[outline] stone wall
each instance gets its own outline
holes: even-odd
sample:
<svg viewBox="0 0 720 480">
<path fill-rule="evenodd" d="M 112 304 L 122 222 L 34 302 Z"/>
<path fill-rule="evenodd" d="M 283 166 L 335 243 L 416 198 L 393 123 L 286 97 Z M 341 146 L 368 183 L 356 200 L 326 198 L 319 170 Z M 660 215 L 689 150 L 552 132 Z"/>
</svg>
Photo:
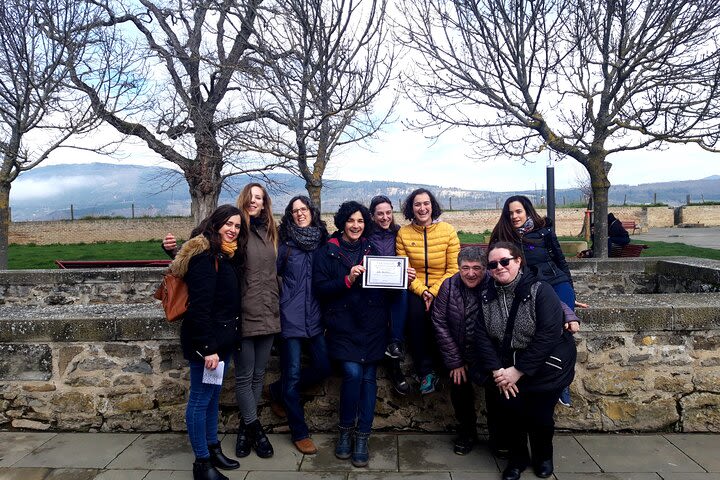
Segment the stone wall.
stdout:
<svg viewBox="0 0 720 480">
<path fill-rule="evenodd" d="M 56 243 L 90 243 L 108 241 L 138 241 L 162 239 L 169 231 L 184 239 L 194 226 L 190 217 L 160 217 L 162 218 L 64 220 L 48 222 L 14 222 L 10 224 L 9 239 L 10 244 L 32 244 L 44 245 Z M 651 227 L 673 227 L 673 209 L 665 207 L 612 207 L 617 218 L 636 221 L 641 230 L 646 230 Z M 452 211 L 444 213 L 442 218 L 453 225 L 457 230 L 472 233 L 479 233 L 492 230 L 500 215 L 500 210 L 474 210 L 472 211 Z M 559 235 L 577 235 L 581 231 L 585 213 L 584 209 L 561 208 L 556 210 L 556 229 Z M 704 225 L 720 225 L 720 207 L 715 207 L 716 214 L 705 213 L 700 215 L 704 218 Z M 330 230 L 334 230 L 332 215 L 324 213 L 323 217 Z M 396 219 L 402 224 L 401 214 L 396 212 Z M 545 209 L 539 209 L 540 216 L 546 214 Z"/>
<path fill-rule="evenodd" d="M 698 205 L 694 206 L 683 206 L 680 210 L 680 214 L 679 223 L 688 224 L 701 224 L 707 226 L 715 226 L 720 225 L 720 206 L 716 205 Z"/>
<path fill-rule="evenodd" d="M 149 295 L 160 278 L 160 269 L 125 269 L 98 271 L 0 271 L 0 293 L 4 305 L 0 306 L 0 427 L 40 430 L 103 431 L 184 431 L 184 411 L 188 386 L 188 371 L 178 345 L 178 325 L 165 322 Z M 574 260 L 571 264 L 579 296 L 592 307 L 579 313 L 583 320 L 582 332 L 577 335 L 578 353 L 577 375 L 572 387 L 574 409 L 557 408 L 558 427 L 575 430 L 604 431 L 720 431 L 720 293 L 720 262 L 687 258 L 651 259 Z M 447 432 L 454 424 L 447 388 L 429 396 L 397 397 L 381 368 L 375 429 Z M 340 378 L 334 376 L 322 385 L 305 393 L 308 423 L 313 431 L 331 431 L 336 421 Z M 233 431 L 237 422 L 231 370 L 224 385 L 221 402 L 221 431 Z M 265 401 L 260 410 L 262 421 L 276 431 L 287 431 L 287 426 L 272 414 Z M 267 382 L 278 377 L 278 358 L 272 357 L 268 370 Z M 478 397 L 478 410 L 484 409 L 482 399 Z"/>
</svg>

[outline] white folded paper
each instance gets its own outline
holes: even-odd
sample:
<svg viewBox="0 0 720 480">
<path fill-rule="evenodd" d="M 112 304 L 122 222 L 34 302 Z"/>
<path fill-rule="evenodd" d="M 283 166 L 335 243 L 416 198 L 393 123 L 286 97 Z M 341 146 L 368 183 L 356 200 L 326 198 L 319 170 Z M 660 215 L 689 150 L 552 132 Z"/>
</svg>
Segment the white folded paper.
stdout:
<svg viewBox="0 0 720 480">
<path fill-rule="evenodd" d="M 224 371 L 224 361 L 220 361 L 218 364 L 216 369 L 212 370 L 205 367 L 203 375 L 202 383 L 216 385 L 222 385 L 223 381 Z"/>
</svg>

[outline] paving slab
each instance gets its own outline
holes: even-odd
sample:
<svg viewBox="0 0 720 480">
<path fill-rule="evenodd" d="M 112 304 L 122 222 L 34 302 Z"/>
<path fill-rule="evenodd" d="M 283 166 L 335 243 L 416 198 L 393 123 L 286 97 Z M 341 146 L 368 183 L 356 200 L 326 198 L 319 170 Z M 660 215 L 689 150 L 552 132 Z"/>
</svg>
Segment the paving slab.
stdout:
<svg viewBox="0 0 720 480">
<path fill-rule="evenodd" d="M 398 435 L 398 452 L 399 470 L 404 472 L 409 471 L 448 471 L 499 472 L 499 468 L 495 459 L 483 445 L 478 446 L 466 455 L 456 455 L 453 451 L 452 435 L 419 434 L 421 435 Z"/>
<path fill-rule="evenodd" d="M 708 472 L 720 472 L 720 435 L 714 434 L 668 434 L 663 436 L 674 445 L 681 450 Z"/>
<path fill-rule="evenodd" d="M 99 471 L 96 469 L 57 469 L 38 467 L 30 467 L 26 468 L 0 468 L 0 480 L 94 480 Z"/>
<path fill-rule="evenodd" d="M 245 480 L 347 480 L 347 473 L 316 472 L 282 472 L 252 471 L 254 472 L 249 472 Z"/>
<path fill-rule="evenodd" d="M 660 476 L 665 480 L 720 480 L 720 473 L 662 473 Z"/>
<path fill-rule="evenodd" d="M 154 470 L 149 472 L 147 476 L 142 480 L 193 480 L 192 471 Z M 243 480 L 247 472 L 243 472 L 243 476 L 237 477 L 228 477 L 234 480 Z"/>
<path fill-rule="evenodd" d="M 130 469 L 166 470 L 192 470 L 192 465 L 194 458 L 187 435 L 179 433 L 161 434 L 141 434 L 121 453 L 109 464 L 106 468 L 123 470 Z"/>
<path fill-rule="evenodd" d="M 565 472 L 584 473 L 601 472 L 601 469 L 588 453 L 584 450 L 578 441 L 571 435 L 555 435 L 553 441 L 554 459 L 554 467 L 555 472 Z"/>
<path fill-rule="evenodd" d="M 334 455 L 336 434 L 314 434 L 313 439 L 318 448 L 318 454 L 305 456 L 300 467 L 301 471 L 313 472 L 315 471 L 338 472 L 363 471 L 398 471 L 397 452 L 397 436 L 393 434 L 372 434 L 369 439 L 369 445 L 370 459 L 368 467 L 358 469 L 352 466 L 350 460 L 339 460 Z"/>
<path fill-rule="evenodd" d="M 428 473 L 410 472 L 352 472 L 348 474 L 348 480 L 407 480 L 411 479 L 416 480 L 452 480 L 453 478 L 449 472 L 432 472 Z M 473 476 L 473 480 L 480 480 L 477 476 Z M 497 480 L 497 474 L 491 480 Z"/>
<path fill-rule="evenodd" d="M 57 434 L 13 465 L 19 467 L 81 468 L 104 468 L 124 450 L 139 436 L 138 434 L 116 433 L 95 433 L 91 434 L 75 433 Z"/>
<path fill-rule="evenodd" d="M 150 471 L 148 470 L 103 470 L 92 480 L 144 480 Z"/>
<path fill-rule="evenodd" d="M 619 435 L 608 434 L 604 435 L 575 435 L 577 440 L 604 472 L 705 472 L 700 466 L 661 435 Z"/>
<path fill-rule="evenodd" d="M 636 473 L 562 473 L 556 472 L 555 477 L 558 480 L 661 480 L 661 478 L 658 474 L 646 472 Z"/>
<path fill-rule="evenodd" d="M 56 434 L 52 433 L 17 432 L 0 432 L 0 467 L 9 467 L 30 453 L 36 448 L 53 438 Z"/>
</svg>

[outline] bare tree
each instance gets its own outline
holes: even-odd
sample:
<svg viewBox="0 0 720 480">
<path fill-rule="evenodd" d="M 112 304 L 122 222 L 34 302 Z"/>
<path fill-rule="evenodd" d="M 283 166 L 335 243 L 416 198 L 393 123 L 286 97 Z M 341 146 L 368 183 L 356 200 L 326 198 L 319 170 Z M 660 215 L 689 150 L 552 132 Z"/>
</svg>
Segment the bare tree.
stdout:
<svg viewBox="0 0 720 480">
<path fill-rule="evenodd" d="M 84 133 L 97 125 L 84 99 L 66 85 L 68 73 L 65 62 L 66 46 L 71 43 L 84 44 L 87 36 L 79 32 L 54 41 L 43 35 L 46 22 L 53 22 L 71 31 L 73 25 L 87 17 L 90 11 L 85 3 L 68 0 L 5 0 L 0 7 L 0 155 L 2 162 L 0 169 L 0 269 L 6 269 L 8 264 L 8 238 L 10 217 L 9 200 L 12 183 L 21 172 L 32 169 L 48 158 L 53 151 L 67 145 L 71 135 Z"/>
<path fill-rule="evenodd" d="M 662 147 L 672 143 L 694 143 L 707 150 L 718 151 L 720 119 L 717 115 L 720 96 L 720 3 L 714 0 L 401 0 L 404 16 L 402 40 L 418 52 L 417 70 L 407 80 L 415 100 L 415 104 L 426 116 L 414 126 L 439 128 L 466 127 L 474 132 L 478 155 L 510 156 L 521 157 L 548 148 L 555 158 L 569 156 L 583 165 L 590 175 L 595 207 L 595 256 L 607 256 L 608 157 L 619 152 Z"/>
<path fill-rule="evenodd" d="M 113 0 L 96 0 L 103 13 L 85 27 L 123 40 L 113 42 L 114 48 L 85 61 L 91 68 L 84 73 L 74 68 L 72 78 L 76 87 L 87 94 L 96 113 L 121 133 L 139 138 L 164 159 L 180 167 L 189 186 L 192 214 L 197 223 L 216 207 L 222 184 L 227 176 L 276 167 L 257 160 L 243 163 L 239 149 L 232 146 L 235 138 L 231 127 L 253 121 L 265 113 L 246 108 L 239 100 L 236 74 L 254 50 L 252 39 L 262 0 L 231 1 L 201 0 L 188 3 L 181 0 L 161 1 L 137 0 L 128 4 Z M 133 58 L 125 70 L 112 72 L 115 76 L 124 78 L 126 83 L 138 87 L 132 92 L 118 92 L 97 79 L 96 72 L 104 68 L 110 58 Z M 229 161 L 236 167 L 231 171 L 226 168 Z M 98 45 L 98 51 L 107 46 Z"/>
<path fill-rule="evenodd" d="M 310 198 L 320 208 L 323 173 L 333 155 L 344 146 L 364 141 L 375 135 L 388 120 L 394 105 L 393 99 L 378 113 L 372 107 L 378 103 L 378 96 L 389 86 L 396 54 L 387 45 L 386 0 L 288 0 L 278 3 L 258 36 L 258 56 L 251 59 L 245 77 L 249 103 L 258 111 L 272 112 L 257 122 L 237 131 L 240 147 L 289 161 L 288 168 L 303 178 Z"/>
</svg>

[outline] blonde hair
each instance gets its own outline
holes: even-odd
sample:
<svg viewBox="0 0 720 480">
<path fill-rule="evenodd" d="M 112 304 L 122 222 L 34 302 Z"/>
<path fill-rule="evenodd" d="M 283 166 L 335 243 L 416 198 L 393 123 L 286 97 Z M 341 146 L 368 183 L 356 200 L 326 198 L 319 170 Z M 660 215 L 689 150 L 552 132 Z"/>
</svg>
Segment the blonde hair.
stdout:
<svg viewBox="0 0 720 480">
<path fill-rule="evenodd" d="M 250 216 L 247 210 L 252 198 L 252 194 L 251 190 L 254 186 L 262 190 L 263 196 L 263 208 L 260 214 L 260 218 L 263 218 L 267 226 L 267 240 L 271 241 L 277 251 L 278 234 L 277 227 L 272 212 L 272 201 L 266 189 L 259 183 L 253 182 L 244 186 L 237 199 L 237 207 L 241 210 L 243 221 L 249 232 L 250 224 Z"/>
</svg>

